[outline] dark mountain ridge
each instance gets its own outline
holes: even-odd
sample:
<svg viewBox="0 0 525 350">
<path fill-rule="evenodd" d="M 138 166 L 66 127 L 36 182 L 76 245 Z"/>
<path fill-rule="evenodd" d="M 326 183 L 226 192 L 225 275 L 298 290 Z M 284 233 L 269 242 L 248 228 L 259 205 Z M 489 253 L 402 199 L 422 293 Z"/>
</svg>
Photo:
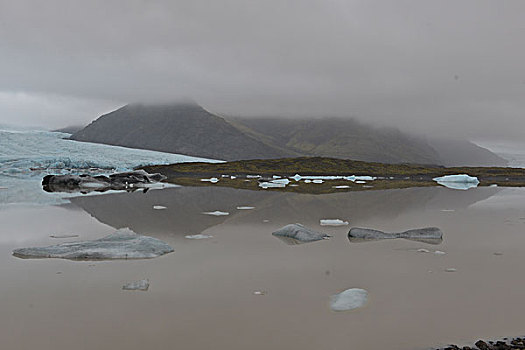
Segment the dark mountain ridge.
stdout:
<svg viewBox="0 0 525 350">
<path fill-rule="evenodd" d="M 394 128 L 370 126 L 352 119 L 332 118 L 305 119 L 247 118 L 231 117 L 229 120 L 209 112 L 195 103 L 179 103 L 175 104 L 153 105 L 131 104 L 100 117 L 84 128 L 71 136 L 72 140 L 100 143 L 224 160 L 267 159 L 304 156 L 318 156 L 388 163 L 410 163 L 443 165 L 500 166 L 505 165 L 506 161 L 493 153 L 467 141 L 453 143 L 437 140 L 430 144 L 426 139 L 407 134 Z"/>
</svg>

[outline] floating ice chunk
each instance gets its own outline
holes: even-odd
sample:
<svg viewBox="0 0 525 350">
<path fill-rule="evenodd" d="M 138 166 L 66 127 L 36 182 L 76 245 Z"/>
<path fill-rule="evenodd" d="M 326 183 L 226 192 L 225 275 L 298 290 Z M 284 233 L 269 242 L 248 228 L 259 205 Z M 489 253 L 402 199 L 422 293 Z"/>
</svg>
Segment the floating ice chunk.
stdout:
<svg viewBox="0 0 525 350">
<path fill-rule="evenodd" d="M 321 179 L 315 179 L 313 180 L 312 181 L 312 182 L 317 184 L 321 184 L 325 181 Z"/>
<path fill-rule="evenodd" d="M 284 183 L 276 183 L 272 181 L 270 182 L 260 182 L 258 186 L 264 189 L 271 188 L 282 188 L 286 187 L 286 184 Z"/>
<path fill-rule="evenodd" d="M 427 249 L 421 248 L 422 249 L 418 249 L 417 252 L 424 253 L 429 253 L 431 252 Z"/>
<path fill-rule="evenodd" d="M 305 182 L 303 183 L 310 183 L 313 181 L 309 179 L 307 179 L 303 181 Z"/>
<path fill-rule="evenodd" d="M 79 235 L 73 234 L 66 234 L 62 235 L 51 235 L 48 237 L 58 239 L 70 238 L 74 238 L 79 237 Z"/>
<path fill-rule="evenodd" d="M 164 242 L 155 238 L 146 236 L 139 235 L 128 229 L 121 229 L 110 235 L 100 239 L 89 241 L 74 242 L 44 247 L 26 248 L 15 249 L 12 255 L 22 258 L 58 258 L 69 259 L 92 260 L 117 259 L 140 259 L 157 257 L 168 253 L 173 252 L 173 248 Z"/>
<path fill-rule="evenodd" d="M 340 185 L 338 186 L 333 186 L 333 188 L 338 189 L 347 189 L 351 187 L 347 185 Z"/>
<path fill-rule="evenodd" d="M 153 209 L 158 210 L 162 210 L 167 209 L 167 207 L 159 205 L 155 205 L 154 204 Z"/>
<path fill-rule="evenodd" d="M 214 177 L 213 177 L 209 179 L 201 179 L 202 182 L 205 182 L 216 183 L 220 180 L 218 178 Z"/>
<path fill-rule="evenodd" d="M 257 290 L 253 292 L 254 295 L 263 296 L 261 295 L 266 295 L 267 293 L 266 291 L 258 290 Z"/>
<path fill-rule="evenodd" d="M 498 187 L 498 184 L 492 184 L 488 187 Z"/>
<path fill-rule="evenodd" d="M 273 175 L 272 178 L 275 179 L 280 179 L 281 177 L 282 176 Z"/>
<path fill-rule="evenodd" d="M 296 181 L 300 181 L 302 179 L 301 175 L 297 174 L 296 174 L 292 177 L 290 178 Z"/>
<path fill-rule="evenodd" d="M 230 179 L 235 179 L 238 177 L 234 176 L 230 176 Z"/>
<path fill-rule="evenodd" d="M 135 281 L 127 284 L 122 287 L 123 290 L 132 290 L 147 291 L 149 287 L 149 280 L 147 279 L 142 279 L 144 280 Z"/>
<path fill-rule="evenodd" d="M 441 209 L 442 212 L 455 212 L 455 209 Z"/>
<path fill-rule="evenodd" d="M 231 176 L 229 175 L 223 175 L 225 174 L 221 175 L 222 178 L 227 178 Z"/>
<path fill-rule="evenodd" d="M 360 180 L 355 181 L 356 184 L 366 184 L 366 181 Z"/>
<path fill-rule="evenodd" d="M 360 176 L 353 175 L 351 176 L 347 176 L 343 178 L 346 180 L 348 180 L 353 182 L 360 183 L 357 181 L 372 181 L 376 179 L 376 177 L 368 176 L 364 175 Z"/>
<path fill-rule="evenodd" d="M 389 233 L 377 230 L 365 228 L 352 228 L 348 234 L 348 239 L 352 242 L 358 242 L 388 239 L 404 238 L 405 239 L 431 244 L 438 244 L 442 242 L 442 232 L 439 228 L 433 227 L 429 227 L 427 228 L 415 229 L 397 233 Z"/>
<path fill-rule="evenodd" d="M 462 190 L 466 190 L 477 187 L 479 183 L 478 177 L 473 177 L 466 174 L 460 174 L 458 175 L 448 175 L 440 177 L 433 178 L 437 183 L 448 188 Z"/>
<path fill-rule="evenodd" d="M 330 236 L 326 234 L 319 232 L 313 230 L 302 225 L 297 223 L 298 224 L 289 224 L 274 232 L 271 234 L 283 240 L 286 243 L 291 245 L 304 243 L 316 241 L 330 238 Z"/>
<path fill-rule="evenodd" d="M 246 178 L 250 179 L 252 178 L 256 179 L 254 178 L 259 178 L 262 176 L 260 175 L 246 175 Z"/>
<path fill-rule="evenodd" d="M 250 206 L 239 206 L 235 208 L 238 210 L 251 210 L 255 208 L 256 207 Z"/>
<path fill-rule="evenodd" d="M 290 183 L 290 180 L 288 179 L 282 179 L 278 178 L 280 179 L 275 179 L 270 181 L 271 183 L 278 184 L 282 184 L 286 185 Z"/>
<path fill-rule="evenodd" d="M 214 211 L 212 212 L 203 212 L 203 214 L 215 216 L 226 216 L 230 214 L 227 212 L 218 211 Z"/>
<path fill-rule="evenodd" d="M 205 234 L 198 234 L 194 235 L 186 235 L 185 238 L 190 239 L 194 239 L 198 240 L 203 239 L 213 238 L 213 236 Z"/>
<path fill-rule="evenodd" d="M 9 188 L 1 186 L 0 185 L 0 190 L 6 190 Z"/>
<path fill-rule="evenodd" d="M 446 253 L 442 251 L 437 250 L 433 252 L 435 253 L 433 254 L 438 255 L 445 255 Z"/>
<path fill-rule="evenodd" d="M 321 219 L 320 221 L 320 225 L 323 226 L 341 226 L 350 224 L 347 222 L 349 221 L 345 221 L 338 219 Z"/>
<path fill-rule="evenodd" d="M 351 310 L 362 307 L 366 305 L 368 300 L 368 293 L 365 289 L 353 288 L 352 289 L 348 289 L 338 294 L 332 296 L 331 299 L 330 306 L 333 311 L 346 311 Z"/>
<path fill-rule="evenodd" d="M 448 268 L 444 270 L 447 272 L 455 272 L 458 270 L 455 268 Z"/>
</svg>

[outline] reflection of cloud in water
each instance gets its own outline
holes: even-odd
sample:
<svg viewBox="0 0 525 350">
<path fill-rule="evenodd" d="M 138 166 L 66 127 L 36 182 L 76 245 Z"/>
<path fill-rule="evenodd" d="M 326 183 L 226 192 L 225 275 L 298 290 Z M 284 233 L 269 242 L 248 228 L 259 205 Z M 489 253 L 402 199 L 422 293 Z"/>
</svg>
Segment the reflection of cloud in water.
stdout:
<svg viewBox="0 0 525 350">
<path fill-rule="evenodd" d="M 453 191 L 436 187 L 339 193 L 319 195 L 243 190 L 213 187 L 182 187 L 142 193 L 123 193 L 72 198 L 71 202 L 84 210 L 101 222 L 116 228 L 128 227 L 138 233 L 153 235 L 176 235 L 181 236 L 200 233 L 208 228 L 225 222 L 239 224 L 258 224 L 269 218 L 275 226 L 299 222 L 305 225 L 314 227 L 319 224 L 319 219 L 329 217 L 342 217 L 349 218 L 350 224 L 354 226 L 371 217 L 394 218 L 407 211 L 416 211 L 466 208 L 472 204 L 490 197 L 502 189 L 496 188 L 480 188 L 465 192 Z M 217 210 L 230 212 L 230 216 L 208 216 L 201 213 Z M 238 211 L 235 207 L 247 203 L 256 206 L 254 210 Z M 162 205 L 168 208 L 164 210 L 153 210 L 153 205 Z"/>
</svg>

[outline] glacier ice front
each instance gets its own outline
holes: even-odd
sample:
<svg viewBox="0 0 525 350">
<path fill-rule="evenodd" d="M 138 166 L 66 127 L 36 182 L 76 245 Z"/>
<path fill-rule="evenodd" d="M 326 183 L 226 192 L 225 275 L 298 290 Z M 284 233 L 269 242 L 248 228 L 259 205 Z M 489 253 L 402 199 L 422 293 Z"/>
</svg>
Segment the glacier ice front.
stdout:
<svg viewBox="0 0 525 350">
<path fill-rule="evenodd" d="M 459 174 L 457 175 L 448 175 L 440 177 L 433 178 L 437 183 L 448 188 L 462 190 L 466 190 L 477 187 L 480 182 L 477 177 L 473 177 L 466 174 Z"/>
<path fill-rule="evenodd" d="M 61 195 L 44 193 L 40 187 L 40 183 L 45 175 L 54 174 L 65 174 L 74 175 L 85 174 L 96 175 L 130 171 L 139 166 L 166 164 L 185 162 L 220 162 L 220 161 L 175 154 L 83 142 L 79 142 L 65 139 L 69 134 L 48 131 L 8 130 L 1 129 L 0 134 L 0 187 L 8 187 L 0 192 L 0 206 L 7 204 L 57 204 L 66 202 Z"/>
</svg>

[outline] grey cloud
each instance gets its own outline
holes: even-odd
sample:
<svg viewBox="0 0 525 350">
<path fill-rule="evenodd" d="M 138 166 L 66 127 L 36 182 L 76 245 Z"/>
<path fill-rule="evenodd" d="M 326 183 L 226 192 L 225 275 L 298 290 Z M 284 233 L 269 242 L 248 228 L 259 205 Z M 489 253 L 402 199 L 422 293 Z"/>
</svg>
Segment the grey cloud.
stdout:
<svg viewBox="0 0 525 350">
<path fill-rule="evenodd" d="M 7 93 L 45 94 L 54 104 L 53 96 L 69 96 L 74 99 L 84 99 L 101 112 L 109 106 L 132 101 L 161 101 L 192 97 L 221 114 L 280 115 L 290 117 L 301 115 L 326 115 L 351 116 L 376 123 L 385 123 L 421 133 L 445 133 L 472 138 L 522 138 L 525 122 L 525 54 L 523 17 L 525 1 L 424 1 L 316 1 L 250 0 L 202 1 L 16 1 L 0 0 L 0 91 Z M 81 112 L 72 108 L 71 115 Z"/>
</svg>

